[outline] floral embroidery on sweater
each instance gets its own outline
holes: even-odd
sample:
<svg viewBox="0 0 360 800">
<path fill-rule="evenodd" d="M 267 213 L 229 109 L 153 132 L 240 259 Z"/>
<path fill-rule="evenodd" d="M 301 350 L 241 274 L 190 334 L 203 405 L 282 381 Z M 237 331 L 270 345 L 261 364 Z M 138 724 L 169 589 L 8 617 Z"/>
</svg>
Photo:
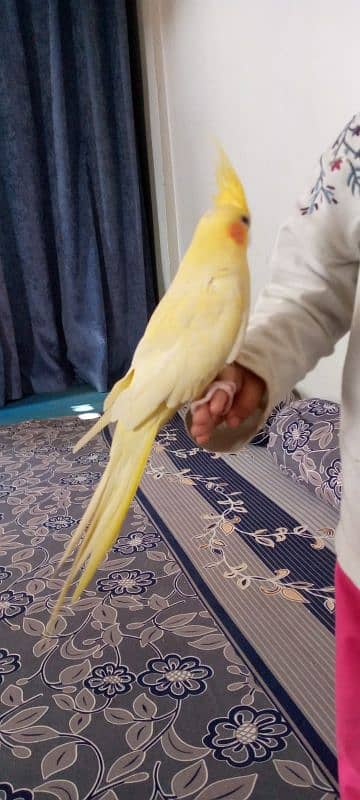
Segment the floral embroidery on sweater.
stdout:
<svg viewBox="0 0 360 800">
<path fill-rule="evenodd" d="M 324 202 L 330 205 L 339 203 L 336 194 L 336 188 L 333 184 L 331 178 L 332 174 L 346 171 L 346 184 L 353 194 L 360 193 L 360 115 L 355 115 L 342 131 L 335 141 L 331 149 L 328 163 L 324 165 L 324 155 L 320 159 L 320 171 L 317 179 L 310 192 L 310 201 L 307 206 L 301 207 L 300 211 L 304 216 L 316 212 Z"/>
</svg>

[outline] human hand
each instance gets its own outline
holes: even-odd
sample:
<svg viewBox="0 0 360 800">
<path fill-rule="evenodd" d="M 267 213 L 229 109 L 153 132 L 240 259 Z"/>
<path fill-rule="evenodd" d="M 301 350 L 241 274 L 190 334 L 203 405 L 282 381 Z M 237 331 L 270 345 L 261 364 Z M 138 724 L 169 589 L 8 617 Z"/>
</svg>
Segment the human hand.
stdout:
<svg viewBox="0 0 360 800">
<path fill-rule="evenodd" d="M 248 417 L 252 415 L 259 406 L 266 387 L 265 383 L 262 378 L 246 368 L 235 363 L 225 367 L 218 377 L 218 380 L 234 382 L 236 386 L 236 392 L 231 407 L 228 412 L 224 414 L 228 401 L 228 395 L 221 389 L 217 390 L 209 402 L 197 408 L 192 415 L 191 435 L 201 446 L 208 442 L 213 431 L 217 426 L 225 421 L 229 427 L 236 428 Z"/>
</svg>

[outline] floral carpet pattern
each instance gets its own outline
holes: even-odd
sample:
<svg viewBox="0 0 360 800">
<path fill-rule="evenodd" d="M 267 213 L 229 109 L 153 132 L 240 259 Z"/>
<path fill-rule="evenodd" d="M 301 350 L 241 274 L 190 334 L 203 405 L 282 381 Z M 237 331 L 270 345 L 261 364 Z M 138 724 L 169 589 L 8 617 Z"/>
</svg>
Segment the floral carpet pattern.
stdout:
<svg viewBox="0 0 360 800">
<path fill-rule="evenodd" d="M 333 634 L 333 588 L 310 576 L 308 581 L 292 580 L 291 570 L 277 568 L 273 557 L 280 548 L 304 547 L 319 564 L 334 558 L 326 545 L 330 530 L 315 535 L 301 526 L 270 523 L 265 531 L 253 526 L 251 496 L 225 481 L 223 459 L 197 450 L 186 437 L 180 417 L 159 435 L 138 495 L 131 508 L 123 532 L 87 591 L 75 605 L 64 607 L 51 637 L 45 636 L 45 626 L 69 566 L 57 573 L 56 566 L 108 460 L 109 442 L 100 436 L 75 457 L 71 449 L 88 424 L 78 419 L 28 422 L 0 429 L 0 800 L 113 800 L 130 797 L 134 800 L 219 800 L 225 798 L 232 800 L 337 800 L 336 765 L 330 746 L 309 723 L 309 737 L 303 715 L 260 657 L 255 638 L 251 642 L 244 626 L 236 626 L 205 575 L 228 574 L 222 581 L 244 602 L 274 604 L 293 626 L 292 613 L 306 614 L 306 624 L 319 626 L 329 640 Z M 191 565 L 178 533 L 166 520 L 180 502 L 180 522 L 193 525 L 190 539 L 197 551 L 207 559 L 206 571 Z M 248 558 L 271 553 L 272 562 L 263 562 L 266 574 L 256 574 L 243 559 L 245 546 Z"/>
<path fill-rule="evenodd" d="M 335 508 L 340 509 L 342 489 L 341 461 L 339 440 L 340 430 L 340 406 L 336 403 L 314 398 L 313 399 L 296 401 L 282 407 L 268 426 L 268 449 L 279 468 L 294 480 L 301 482 L 320 499 L 324 500 Z"/>
</svg>

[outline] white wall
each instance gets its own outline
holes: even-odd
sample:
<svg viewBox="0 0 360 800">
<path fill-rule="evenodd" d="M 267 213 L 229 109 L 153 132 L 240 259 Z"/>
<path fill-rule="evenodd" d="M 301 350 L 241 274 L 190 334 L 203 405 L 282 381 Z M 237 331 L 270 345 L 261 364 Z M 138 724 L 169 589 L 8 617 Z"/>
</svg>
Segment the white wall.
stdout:
<svg viewBox="0 0 360 800">
<path fill-rule="evenodd" d="M 358 110 L 358 58 L 360 15 L 360 0 L 314 0 L 182 0 L 140 0 L 140 6 L 147 6 L 148 24 L 157 15 L 158 34 L 155 41 L 155 56 L 160 62 L 156 78 L 157 86 L 149 82 L 149 104 L 151 115 L 160 92 L 162 105 L 156 125 L 152 122 L 153 145 L 159 142 L 159 131 L 167 128 L 165 161 L 162 168 L 166 178 L 158 181 L 157 200 L 162 196 L 169 211 L 161 236 L 167 234 L 173 245 L 170 273 L 176 269 L 175 259 L 185 251 L 198 218 L 209 205 L 214 188 L 214 135 L 220 139 L 244 182 L 252 214 L 252 242 L 249 254 L 254 300 L 268 277 L 268 260 L 279 225 L 287 215 L 298 194 L 312 178 L 318 156 L 333 140 L 346 121 Z M 343 341 L 333 357 L 323 361 L 301 386 L 306 393 L 338 399 L 345 346 Z M 170 264 L 163 264 L 166 285 Z M 155 181 L 161 165 L 155 158 Z M 145 32 L 148 47 L 153 30 Z"/>
</svg>

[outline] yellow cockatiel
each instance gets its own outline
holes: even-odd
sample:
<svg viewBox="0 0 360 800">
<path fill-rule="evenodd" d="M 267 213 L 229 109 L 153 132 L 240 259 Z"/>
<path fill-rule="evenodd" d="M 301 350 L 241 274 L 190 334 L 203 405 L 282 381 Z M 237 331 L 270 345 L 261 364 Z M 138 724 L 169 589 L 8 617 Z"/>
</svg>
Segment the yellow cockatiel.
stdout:
<svg viewBox="0 0 360 800">
<path fill-rule="evenodd" d="M 80 448 L 109 423 L 116 423 L 108 464 L 87 509 L 64 554 L 59 567 L 77 550 L 70 572 L 52 615 L 54 620 L 73 582 L 78 579 L 72 598 L 77 600 L 92 578 L 97 568 L 116 540 L 142 476 L 153 442 L 159 430 L 183 404 L 198 400 L 226 363 L 233 361 L 246 329 L 249 307 L 249 275 L 247 261 L 249 214 L 245 194 L 240 181 L 222 150 L 217 175 L 218 190 L 213 207 L 201 218 L 189 247 L 171 285 L 155 310 L 134 355 L 131 367 L 125 377 L 114 385 L 104 404 L 104 414 L 76 446 L 75 450 Z"/>
</svg>

